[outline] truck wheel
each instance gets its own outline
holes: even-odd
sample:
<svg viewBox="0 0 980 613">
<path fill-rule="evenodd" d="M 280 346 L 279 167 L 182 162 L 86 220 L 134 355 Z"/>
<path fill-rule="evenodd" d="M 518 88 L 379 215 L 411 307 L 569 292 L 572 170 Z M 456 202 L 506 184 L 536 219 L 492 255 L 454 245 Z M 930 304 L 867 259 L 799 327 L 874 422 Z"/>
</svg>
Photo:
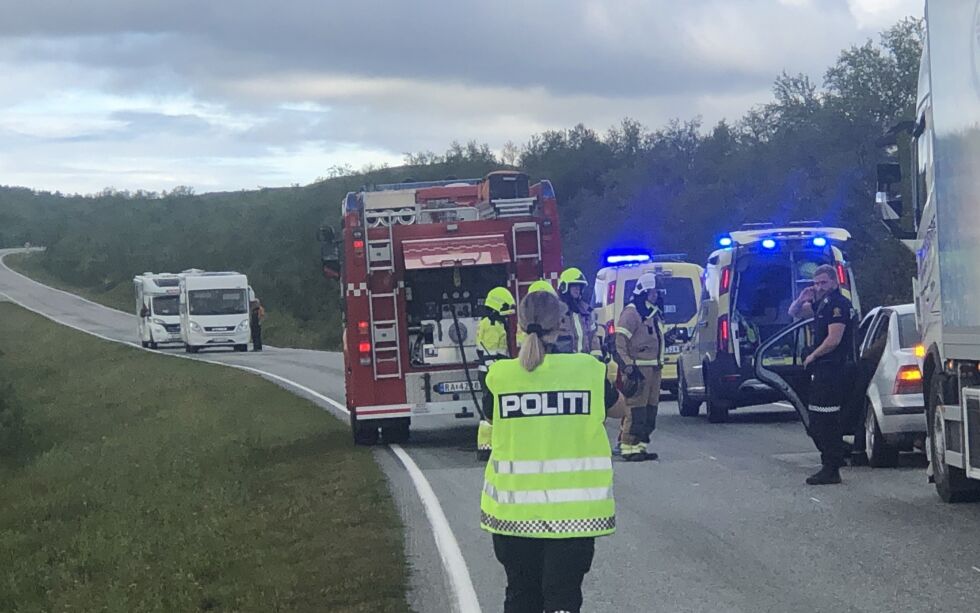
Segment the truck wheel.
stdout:
<svg viewBox="0 0 980 613">
<path fill-rule="evenodd" d="M 866 416 L 864 428 L 866 453 L 870 466 L 878 468 L 891 468 L 897 466 L 899 457 L 899 449 L 892 445 L 887 444 L 879 426 L 874 409 L 870 402 L 867 402 Z"/>
<path fill-rule="evenodd" d="M 932 379 L 927 400 L 927 422 L 932 466 L 937 493 L 944 502 L 955 503 L 974 499 L 978 491 L 978 482 L 968 479 L 963 469 L 945 464 L 946 438 L 946 430 L 944 420 L 941 413 L 938 409 L 938 405 L 956 402 L 952 395 L 946 393 L 947 377 L 942 374 L 935 374 Z"/>
<path fill-rule="evenodd" d="M 149 343 L 146 341 L 141 341 L 141 345 L 143 348 L 147 348 L 149 347 Z"/>
<path fill-rule="evenodd" d="M 703 375 L 705 383 L 706 410 L 709 423 L 723 423 L 728 421 L 729 413 L 734 406 L 729 400 L 720 398 L 714 386 L 710 384 L 711 378 L 706 364 L 703 369 Z"/>
<path fill-rule="evenodd" d="M 385 443 L 403 443 L 408 441 L 410 434 L 410 418 L 397 418 L 385 422 L 381 427 L 381 434 Z"/>
<path fill-rule="evenodd" d="M 681 369 L 681 365 L 679 361 L 678 366 L 678 383 L 677 400 L 680 415 L 686 417 L 694 417 L 698 416 L 700 411 L 701 401 L 697 401 L 691 398 L 688 391 L 686 380 Z"/>
<path fill-rule="evenodd" d="M 379 438 L 379 428 L 376 421 L 371 420 L 363 422 L 359 422 L 352 414 L 351 423 L 354 445 L 366 446 L 377 445 Z"/>
<path fill-rule="evenodd" d="M 237 352 L 247 352 L 248 347 L 247 344 L 237 344 L 239 345 L 235 345 L 234 350 Z"/>
<path fill-rule="evenodd" d="M 200 347 L 185 344 L 185 350 L 187 353 L 191 353 L 193 354 L 198 352 L 200 348 Z"/>
<path fill-rule="evenodd" d="M 148 348 L 154 350 L 158 349 L 158 345 L 156 342 L 152 341 L 151 340 L 148 344 Z"/>
</svg>

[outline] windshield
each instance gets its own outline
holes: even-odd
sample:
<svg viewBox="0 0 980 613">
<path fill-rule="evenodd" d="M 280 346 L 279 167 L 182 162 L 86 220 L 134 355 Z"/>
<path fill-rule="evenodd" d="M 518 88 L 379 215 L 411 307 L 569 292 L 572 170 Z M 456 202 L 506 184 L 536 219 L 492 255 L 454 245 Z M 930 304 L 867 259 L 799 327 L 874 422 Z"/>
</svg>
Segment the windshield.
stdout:
<svg viewBox="0 0 980 613">
<path fill-rule="evenodd" d="M 899 340 L 901 348 L 905 349 L 915 347 L 920 341 L 920 336 L 917 327 L 915 313 L 898 315 Z"/>
<path fill-rule="evenodd" d="M 178 305 L 178 296 L 175 295 L 171 296 L 165 296 L 155 297 L 152 301 L 153 314 L 167 316 L 175 316 L 179 314 Z"/>
<path fill-rule="evenodd" d="M 194 290 L 189 292 L 189 314 L 194 315 L 220 315 L 243 314 L 248 312 L 245 293 L 245 289 L 215 289 L 211 290 Z"/>
</svg>

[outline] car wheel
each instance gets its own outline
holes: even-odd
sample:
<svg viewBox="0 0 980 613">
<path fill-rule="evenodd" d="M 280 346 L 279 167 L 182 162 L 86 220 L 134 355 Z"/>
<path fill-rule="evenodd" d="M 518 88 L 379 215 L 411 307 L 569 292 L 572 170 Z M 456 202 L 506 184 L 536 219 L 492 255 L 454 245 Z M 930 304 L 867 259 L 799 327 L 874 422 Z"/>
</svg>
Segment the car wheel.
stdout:
<svg viewBox="0 0 980 613">
<path fill-rule="evenodd" d="M 866 416 L 864 428 L 865 442 L 865 450 L 870 466 L 878 468 L 889 468 L 897 466 L 899 457 L 899 451 L 897 447 L 887 444 L 881 431 L 874 408 L 871 403 L 867 402 Z"/>
<path fill-rule="evenodd" d="M 694 417 L 698 416 L 700 411 L 701 401 L 692 399 L 688 391 L 686 382 L 680 362 L 678 364 L 678 385 L 677 400 L 680 415 L 686 417 Z"/>
<path fill-rule="evenodd" d="M 729 400 L 720 398 L 715 388 L 711 383 L 711 377 L 706 364 L 703 369 L 703 376 L 705 382 L 706 410 L 709 423 L 723 423 L 728 421 L 729 413 L 733 407 L 733 403 Z"/>
<path fill-rule="evenodd" d="M 359 422 L 352 414 L 351 419 L 351 425 L 354 444 L 360 446 L 367 446 L 376 445 L 379 440 L 379 428 L 376 421 Z"/>
<path fill-rule="evenodd" d="M 928 433 L 934 479 L 937 492 L 942 500 L 948 503 L 955 503 L 976 499 L 979 483 L 967 478 L 964 469 L 945 464 L 946 440 L 945 423 L 938 406 L 942 404 L 955 403 L 958 395 L 950 394 L 946 392 L 947 378 L 942 374 L 937 374 L 932 377 L 926 403 Z"/>
</svg>

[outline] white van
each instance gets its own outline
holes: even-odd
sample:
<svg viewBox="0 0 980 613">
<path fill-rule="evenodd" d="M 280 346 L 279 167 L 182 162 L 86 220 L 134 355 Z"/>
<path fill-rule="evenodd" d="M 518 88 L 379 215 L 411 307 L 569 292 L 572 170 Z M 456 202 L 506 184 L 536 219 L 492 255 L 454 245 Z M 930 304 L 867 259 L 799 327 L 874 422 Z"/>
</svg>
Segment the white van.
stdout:
<svg viewBox="0 0 980 613">
<path fill-rule="evenodd" d="M 202 348 L 221 347 L 231 347 L 238 351 L 247 351 L 250 337 L 248 292 L 249 286 L 246 275 L 235 272 L 208 272 L 189 270 L 180 274 L 180 317 L 182 338 L 187 352 L 195 353 Z"/>
<path fill-rule="evenodd" d="M 160 344 L 175 343 L 182 343 L 181 324 L 179 313 L 179 276 L 171 273 L 158 273 L 146 272 L 134 277 L 137 323 L 137 333 L 142 346 L 156 349 Z"/>
</svg>

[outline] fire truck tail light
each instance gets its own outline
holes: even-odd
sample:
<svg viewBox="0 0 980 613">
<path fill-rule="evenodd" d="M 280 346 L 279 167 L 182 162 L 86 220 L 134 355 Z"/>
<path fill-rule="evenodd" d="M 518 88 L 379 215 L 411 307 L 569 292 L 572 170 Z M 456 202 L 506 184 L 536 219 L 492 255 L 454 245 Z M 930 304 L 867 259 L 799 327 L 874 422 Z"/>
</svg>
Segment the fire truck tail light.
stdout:
<svg viewBox="0 0 980 613">
<path fill-rule="evenodd" d="M 361 354 L 366 354 L 371 352 L 371 342 L 363 341 L 358 344 L 358 349 Z"/>
<path fill-rule="evenodd" d="M 357 325 L 358 332 L 363 335 L 363 334 L 367 334 L 369 329 L 369 325 L 367 321 L 359 321 Z"/>
<path fill-rule="evenodd" d="M 355 250 L 363 250 L 365 245 L 365 244 L 364 240 L 357 239 L 359 240 L 353 240 L 353 246 Z"/>
</svg>

